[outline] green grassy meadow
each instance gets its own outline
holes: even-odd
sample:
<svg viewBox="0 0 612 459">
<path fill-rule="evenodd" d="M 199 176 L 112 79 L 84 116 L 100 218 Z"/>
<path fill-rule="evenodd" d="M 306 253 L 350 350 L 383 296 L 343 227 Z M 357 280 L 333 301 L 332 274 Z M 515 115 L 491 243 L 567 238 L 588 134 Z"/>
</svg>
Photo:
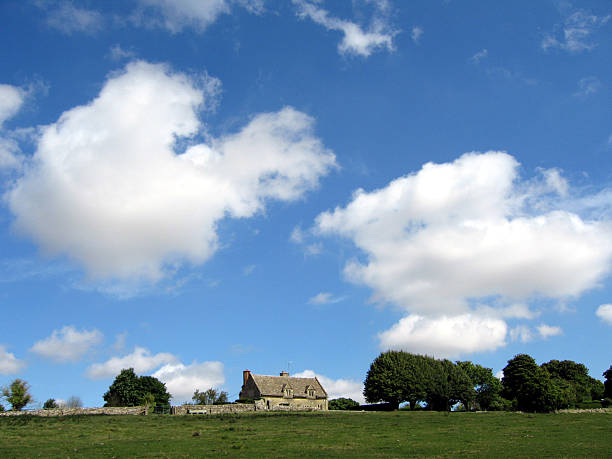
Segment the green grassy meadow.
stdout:
<svg viewBox="0 0 612 459">
<path fill-rule="evenodd" d="M 399 412 L 377 412 L 273 413 L 217 416 L 71 416 L 55 418 L 17 417 L 0 417 L 0 457 L 229 457 L 502 457 L 612 457 L 612 413 L 530 414 L 496 412 L 484 413 Z"/>
</svg>

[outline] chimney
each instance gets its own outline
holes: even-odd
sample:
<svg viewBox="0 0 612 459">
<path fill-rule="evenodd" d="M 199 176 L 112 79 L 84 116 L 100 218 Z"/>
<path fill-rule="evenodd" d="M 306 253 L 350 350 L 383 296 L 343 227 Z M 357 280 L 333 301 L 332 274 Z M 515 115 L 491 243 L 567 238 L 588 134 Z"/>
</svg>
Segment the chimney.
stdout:
<svg viewBox="0 0 612 459">
<path fill-rule="evenodd" d="M 282 371 L 280 374 L 281 378 L 283 376 L 288 377 L 289 375 L 290 374 L 286 371 Z"/>
<path fill-rule="evenodd" d="M 243 373 L 243 386 L 245 386 L 250 375 L 250 370 L 244 370 Z"/>
</svg>

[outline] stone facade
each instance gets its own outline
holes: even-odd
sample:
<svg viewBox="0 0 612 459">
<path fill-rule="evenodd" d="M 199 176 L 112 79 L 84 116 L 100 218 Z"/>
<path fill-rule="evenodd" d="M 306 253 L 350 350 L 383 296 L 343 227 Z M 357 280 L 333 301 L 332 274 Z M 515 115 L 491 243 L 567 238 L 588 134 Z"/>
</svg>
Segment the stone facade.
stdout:
<svg viewBox="0 0 612 459">
<path fill-rule="evenodd" d="M 328 395 L 316 377 L 312 378 L 298 378 L 289 376 L 289 372 L 281 372 L 279 376 L 256 375 L 245 369 L 243 373 L 243 385 L 240 394 L 240 399 L 252 399 L 263 402 L 266 410 L 276 411 L 287 410 L 328 410 Z"/>
</svg>

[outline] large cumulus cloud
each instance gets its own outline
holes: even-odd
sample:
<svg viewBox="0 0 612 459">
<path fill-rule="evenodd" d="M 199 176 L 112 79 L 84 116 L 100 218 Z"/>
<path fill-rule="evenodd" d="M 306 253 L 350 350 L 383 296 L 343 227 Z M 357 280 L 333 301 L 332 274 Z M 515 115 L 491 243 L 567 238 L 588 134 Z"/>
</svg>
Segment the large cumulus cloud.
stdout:
<svg viewBox="0 0 612 459">
<path fill-rule="evenodd" d="M 165 275 L 165 267 L 184 262 L 199 264 L 207 260 L 218 247 L 216 224 L 224 217 L 245 218 L 261 211 L 268 199 L 292 201 L 318 185 L 318 179 L 335 166 L 335 158 L 313 134 L 313 119 L 289 106 L 272 113 L 257 114 L 238 132 L 192 145 L 179 155 L 175 150 L 177 139 L 188 139 L 200 133 L 204 127 L 198 116 L 198 110 L 210 102 L 219 83 L 210 79 L 204 85 L 186 75 L 173 72 L 165 66 L 140 61 L 128 64 L 123 71 L 111 75 L 96 98 L 90 103 L 67 110 L 57 122 L 44 128 L 31 164 L 6 196 L 18 230 L 32 238 L 48 253 L 66 255 L 82 264 L 93 278 L 156 281 Z"/>
<path fill-rule="evenodd" d="M 501 317 L 508 317 L 509 304 L 538 296 L 558 299 L 575 297 L 598 284 L 609 271 L 612 258 L 612 228 L 609 221 L 586 219 L 560 205 L 554 208 L 555 198 L 567 194 L 567 184 L 556 170 L 543 171 L 541 180 L 521 181 L 518 175 L 518 162 L 505 152 L 489 152 L 484 154 L 466 154 L 451 163 L 424 165 L 419 172 L 395 179 L 384 188 L 370 192 L 358 190 L 348 205 L 318 215 L 315 228 L 321 234 L 337 234 L 352 240 L 365 255 L 365 261 L 348 261 L 344 271 L 349 281 L 372 287 L 374 300 L 399 305 L 411 314 L 380 336 L 383 347 L 398 348 L 447 356 L 496 348 L 504 344 L 507 328 Z M 499 308 L 484 305 L 494 297 Z"/>
</svg>

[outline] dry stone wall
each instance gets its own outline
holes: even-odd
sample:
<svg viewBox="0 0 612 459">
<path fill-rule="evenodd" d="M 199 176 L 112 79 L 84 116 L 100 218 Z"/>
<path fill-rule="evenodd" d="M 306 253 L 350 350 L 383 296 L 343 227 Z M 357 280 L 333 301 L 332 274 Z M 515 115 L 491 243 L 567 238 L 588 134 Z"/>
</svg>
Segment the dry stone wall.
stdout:
<svg viewBox="0 0 612 459">
<path fill-rule="evenodd" d="M 239 413 L 257 411 L 265 409 L 263 406 L 259 406 L 255 404 L 228 404 L 226 405 L 191 405 L 173 406 L 171 413 L 174 415 L 201 414 L 213 415 L 218 414 L 222 414 Z"/>
<path fill-rule="evenodd" d="M 145 406 L 137 406 L 135 407 L 111 407 L 89 408 L 68 408 L 64 409 L 60 408 L 54 409 L 32 410 L 26 411 L 12 411 L 0 412 L 0 416 L 19 416 L 26 415 L 47 417 L 58 416 L 85 415 L 141 415 L 145 414 Z"/>
</svg>

